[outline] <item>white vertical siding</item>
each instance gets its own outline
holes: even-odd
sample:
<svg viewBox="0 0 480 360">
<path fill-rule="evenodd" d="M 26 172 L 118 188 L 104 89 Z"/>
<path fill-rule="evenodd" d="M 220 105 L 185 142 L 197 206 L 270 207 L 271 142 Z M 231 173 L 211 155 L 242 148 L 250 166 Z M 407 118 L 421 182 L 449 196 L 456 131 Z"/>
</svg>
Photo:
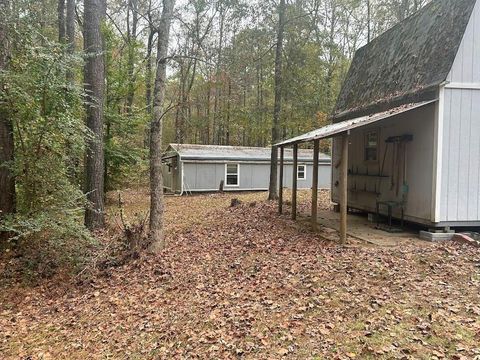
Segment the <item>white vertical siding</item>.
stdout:
<svg viewBox="0 0 480 360">
<path fill-rule="evenodd" d="M 225 162 L 215 162 L 201 161 L 191 162 L 185 161 L 183 178 L 185 190 L 192 191 L 215 191 L 219 189 L 220 182 L 225 180 Z M 240 168 L 239 186 L 230 186 L 224 185 L 224 190 L 240 191 L 241 190 L 267 190 L 269 185 L 270 165 L 268 162 L 262 163 L 257 163 L 239 162 Z M 331 168 L 330 164 L 319 164 L 319 188 L 330 188 Z M 306 165 L 307 176 L 305 180 L 298 180 L 298 189 L 310 189 L 312 185 L 312 178 L 313 164 L 309 163 L 298 162 Z M 292 184 L 292 176 L 293 164 L 284 164 L 284 187 L 291 188 Z"/>
<path fill-rule="evenodd" d="M 318 170 L 318 189 L 330 189 L 331 173 L 331 164 L 324 164 L 320 163 Z M 302 162 L 299 162 L 299 165 L 306 165 L 306 179 L 302 180 L 297 180 L 297 185 L 298 189 L 312 189 L 312 181 L 313 163 L 306 164 Z M 284 171 L 283 184 L 285 188 L 292 188 L 293 176 L 292 172 L 293 170 L 293 165 L 288 164 L 284 166 Z"/>
<path fill-rule="evenodd" d="M 480 2 L 477 1 L 459 49 L 450 73 L 447 78 L 447 81 L 454 83 L 480 83 Z"/>
<path fill-rule="evenodd" d="M 443 222 L 463 222 L 480 221 L 480 2 L 477 1 L 464 35 L 455 60 L 447 80 L 450 84 L 446 85 L 443 115 L 443 138 L 441 150 L 442 166 L 442 172 L 439 219 Z"/>
<path fill-rule="evenodd" d="M 466 89 L 445 89 L 444 120 L 444 134 L 442 150 L 442 157 L 443 161 L 441 195 L 440 217 L 441 221 L 461 222 L 466 221 L 480 221 L 480 90 Z"/>
</svg>

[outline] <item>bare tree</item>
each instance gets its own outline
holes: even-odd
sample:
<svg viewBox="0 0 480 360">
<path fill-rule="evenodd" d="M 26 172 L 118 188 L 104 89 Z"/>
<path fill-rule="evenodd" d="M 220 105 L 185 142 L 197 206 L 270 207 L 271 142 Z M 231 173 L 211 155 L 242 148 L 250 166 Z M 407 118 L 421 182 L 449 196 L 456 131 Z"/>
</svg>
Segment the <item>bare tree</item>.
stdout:
<svg viewBox="0 0 480 360">
<path fill-rule="evenodd" d="M 190 122 L 192 113 L 191 108 L 191 92 L 197 75 L 199 58 L 204 46 L 204 42 L 211 30 L 216 13 L 216 10 L 209 18 L 207 15 L 211 9 L 204 4 L 200 3 L 194 3 L 194 15 L 193 23 L 188 27 L 184 46 L 180 45 L 181 51 L 178 57 L 179 69 L 179 88 L 178 101 L 179 105 L 175 115 L 175 141 L 178 143 L 184 143 L 186 136 L 186 128 L 187 122 Z M 205 28 L 202 27 L 202 20 L 206 23 Z"/>
<path fill-rule="evenodd" d="M 164 105 L 166 81 L 166 71 L 168 56 L 168 49 L 170 33 L 170 29 L 175 1 L 173 0 L 163 0 L 163 8 L 162 13 L 158 27 L 157 55 L 156 62 L 156 73 L 153 97 L 153 115 L 150 128 L 151 129 L 150 142 L 150 188 L 151 192 L 150 213 L 150 237 L 151 243 L 149 251 L 153 253 L 159 253 L 165 246 L 165 242 L 163 234 L 163 181 L 161 169 L 162 145 L 162 120 L 166 110 Z"/>
<path fill-rule="evenodd" d="M 129 0 L 127 8 L 127 40 L 128 60 L 127 65 L 128 79 L 128 87 L 126 101 L 126 110 L 129 115 L 132 113 L 132 107 L 134 99 L 135 91 L 136 74 L 135 71 L 135 49 L 137 38 L 138 16 L 138 7 L 137 0 Z"/>
<path fill-rule="evenodd" d="M 275 73 L 274 77 L 275 89 L 275 94 L 273 115 L 272 136 L 272 145 L 279 141 L 280 129 L 280 119 L 282 90 L 282 56 L 283 42 L 285 23 L 285 0 L 280 0 L 280 3 L 278 7 L 278 17 L 279 15 L 278 23 L 276 47 L 275 60 Z M 278 196 L 277 181 L 278 183 L 277 175 L 278 171 L 277 167 L 278 155 L 277 147 L 272 146 L 271 157 L 269 193 L 269 200 L 275 200 Z"/>
<path fill-rule="evenodd" d="M 221 82 L 222 59 L 223 60 L 222 54 L 224 38 L 225 20 L 225 10 L 220 2 L 219 8 L 220 12 L 219 21 L 219 34 L 217 52 L 217 57 L 215 73 L 215 94 L 214 101 L 213 124 L 213 143 L 221 144 L 221 134 L 220 127 L 218 123 L 219 107 L 219 100 L 222 95 Z M 218 126 L 218 138 L 215 137 L 215 130 Z"/>
<path fill-rule="evenodd" d="M 13 128 L 12 124 L 5 101 L 0 94 L 0 218 L 15 211 L 15 182 L 14 175 L 12 171 L 12 167 L 14 158 L 14 147 Z M 9 8 L 9 0 L 0 0 L 0 72 L 4 71 L 8 68 L 9 49 L 7 31 L 8 33 L 7 23 Z M 0 88 L 2 92 L 4 85 L 0 81 Z"/>
<path fill-rule="evenodd" d="M 84 69 L 85 91 L 87 97 L 86 106 L 86 121 L 88 128 L 92 131 L 93 137 L 88 142 L 86 157 L 86 186 L 87 198 L 91 204 L 86 208 L 85 218 L 85 225 L 92 230 L 104 227 L 104 158 L 103 135 L 103 122 L 104 84 L 105 76 L 104 71 L 103 40 L 101 30 L 101 26 L 106 14 L 106 5 L 105 0 L 84 0 L 84 49 L 87 57 Z"/>
<path fill-rule="evenodd" d="M 153 24 L 152 14 L 152 10 L 151 1 L 149 1 L 149 5 L 147 13 L 148 25 L 147 55 L 146 56 L 145 81 L 145 97 L 147 112 L 151 117 L 152 107 L 152 93 L 151 89 L 152 85 L 152 54 L 154 46 L 154 38 L 156 33 L 156 29 Z"/>
<path fill-rule="evenodd" d="M 153 62 L 152 55 L 155 44 L 155 36 L 157 32 L 152 17 L 152 5 L 150 0 L 147 11 L 148 29 L 147 52 L 145 62 L 145 95 L 146 111 L 148 116 L 151 117 L 152 115 L 152 83 L 153 77 L 152 64 Z M 150 129 L 148 126 L 145 128 L 144 139 L 144 147 L 147 148 L 149 147 L 150 139 Z"/>
</svg>

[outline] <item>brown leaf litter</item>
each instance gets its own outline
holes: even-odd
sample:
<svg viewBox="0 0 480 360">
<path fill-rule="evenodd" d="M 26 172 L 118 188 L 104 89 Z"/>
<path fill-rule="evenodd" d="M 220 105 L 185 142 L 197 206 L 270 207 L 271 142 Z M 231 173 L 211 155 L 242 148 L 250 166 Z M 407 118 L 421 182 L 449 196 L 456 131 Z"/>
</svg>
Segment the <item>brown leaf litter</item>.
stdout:
<svg viewBox="0 0 480 360">
<path fill-rule="evenodd" d="M 287 215 L 279 216 L 275 204 L 264 201 L 265 193 L 235 195 L 223 194 L 166 198 L 166 230 L 168 247 L 159 257 L 145 257 L 102 272 L 87 285 L 77 286 L 52 280 L 33 288 L 18 286 L 2 289 L 0 297 L 0 357 L 7 359 L 105 358 L 152 359 L 190 358 L 247 359 L 378 359 L 472 359 L 480 356 L 480 251 L 457 244 L 435 244 L 419 247 L 386 248 L 357 246 L 341 247 L 292 222 Z M 147 209 L 148 197 L 144 192 L 130 191 L 124 197 L 129 214 Z M 231 197 L 239 198 L 241 204 L 230 208 Z"/>
</svg>

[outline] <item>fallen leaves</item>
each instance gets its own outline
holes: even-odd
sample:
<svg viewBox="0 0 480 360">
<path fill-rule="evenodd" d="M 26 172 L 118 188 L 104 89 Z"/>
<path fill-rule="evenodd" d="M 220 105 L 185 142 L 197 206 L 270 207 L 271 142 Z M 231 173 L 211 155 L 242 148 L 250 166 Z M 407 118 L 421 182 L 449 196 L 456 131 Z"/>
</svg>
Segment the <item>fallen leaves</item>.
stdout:
<svg viewBox="0 0 480 360">
<path fill-rule="evenodd" d="M 0 351 L 2 358 L 37 357 L 66 358 L 224 358 L 287 359 L 322 358 L 352 359 L 361 358 L 445 358 L 459 359 L 479 357 L 480 329 L 479 309 L 480 270 L 471 259 L 479 259 L 478 250 L 453 244 L 416 247 L 384 248 L 353 246 L 345 249 L 325 240 L 323 233 L 315 234 L 291 221 L 287 215 L 278 216 L 275 203 L 262 201 L 266 194 L 249 194 L 235 195 L 243 203 L 230 209 L 230 196 L 216 194 L 184 198 L 168 198 L 166 208 L 166 233 L 169 246 L 158 258 L 146 257 L 111 269 L 88 284 L 78 287 L 71 284 L 48 283 L 36 288 L 5 289 L 0 296 Z M 147 207 L 146 194 L 133 192 L 123 197 L 130 212 L 139 211 Z"/>
</svg>

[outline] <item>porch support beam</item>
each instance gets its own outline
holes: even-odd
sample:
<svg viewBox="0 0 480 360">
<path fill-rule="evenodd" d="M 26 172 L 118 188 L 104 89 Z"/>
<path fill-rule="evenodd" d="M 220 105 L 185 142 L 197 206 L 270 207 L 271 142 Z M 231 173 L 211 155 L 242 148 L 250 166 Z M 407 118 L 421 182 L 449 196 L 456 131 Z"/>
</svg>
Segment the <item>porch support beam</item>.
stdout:
<svg viewBox="0 0 480 360">
<path fill-rule="evenodd" d="M 340 179 L 339 183 L 340 187 L 340 240 L 341 244 L 346 244 L 347 240 L 347 220 L 348 198 L 348 162 L 349 134 L 345 133 L 342 138 L 342 151 L 341 156 Z"/>
<path fill-rule="evenodd" d="M 279 214 L 283 214 L 283 190 L 284 164 L 284 148 L 282 145 L 280 148 L 280 153 L 279 174 L 279 191 L 278 204 L 278 208 Z"/>
<path fill-rule="evenodd" d="M 298 157 L 298 144 L 295 143 L 293 146 L 293 168 L 292 175 L 293 173 L 292 182 L 292 213 L 291 215 L 293 220 L 296 220 L 297 214 L 297 179 Z"/>
<path fill-rule="evenodd" d="M 318 172 L 319 154 L 320 140 L 314 140 L 314 149 L 312 179 L 312 195 L 311 212 L 311 216 L 312 228 L 315 232 L 317 229 L 317 218 L 318 196 Z"/>
<path fill-rule="evenodd" d="M 171 166 L 172 181 L 171 188 L 171 189 L 174 195 L 177 191 L 177 173 L 179 170 L 179 156 L 177 156 L 173 158 L 172 157 Z"/>
</svg>

